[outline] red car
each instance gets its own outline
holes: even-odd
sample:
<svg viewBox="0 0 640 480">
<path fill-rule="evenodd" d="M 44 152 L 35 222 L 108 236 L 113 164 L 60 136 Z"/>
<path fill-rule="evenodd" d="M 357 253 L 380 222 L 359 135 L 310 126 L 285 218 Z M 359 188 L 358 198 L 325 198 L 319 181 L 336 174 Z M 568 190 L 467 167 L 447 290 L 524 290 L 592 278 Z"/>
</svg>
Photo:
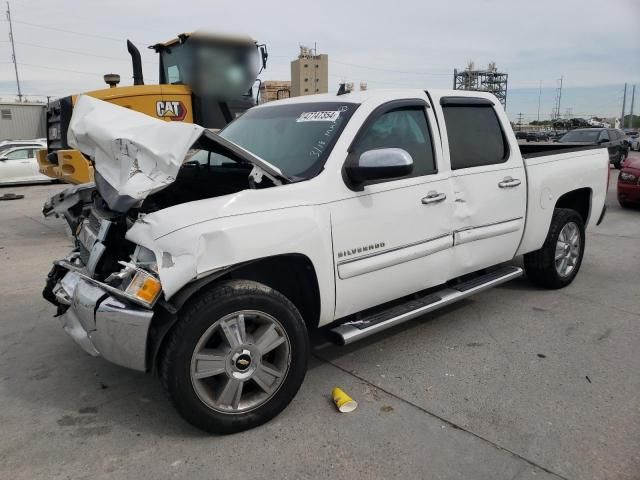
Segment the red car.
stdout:
<svg viewBox="0 0 640 480">
<path fill-rule="evenodd" d="M 617 193 L 619 203 L 623 207 L 629 207 L 633 205 L 640 205 L 640 158 L 627 158 L 623 165 L 618 178 Z"/>
</svg>

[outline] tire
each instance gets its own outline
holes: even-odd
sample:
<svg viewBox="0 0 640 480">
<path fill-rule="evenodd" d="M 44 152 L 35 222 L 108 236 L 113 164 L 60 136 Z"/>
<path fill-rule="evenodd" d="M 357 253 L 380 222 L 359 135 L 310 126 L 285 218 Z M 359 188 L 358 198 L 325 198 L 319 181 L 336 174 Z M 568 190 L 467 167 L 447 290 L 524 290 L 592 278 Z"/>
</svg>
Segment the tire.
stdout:
<svg viewBox="0 0 640 480">
<path fill-rule="evenodd" d="M 282 294 L 260 283 L 244 280 L 231 280 L 216 285 L 202 292 L 179 312 L 179 320 L 168 340 L 160 360 L 159 370 L 162 383 L 174 405 L 183 418 L 196 427 L 210 433 L 225 434 L 239 432 L 261 425 L 279 414 L 292 400 L 301 385 L 306 373 L 310 348 L 307 328 L 297 308 Z M 237 382 L 243 383 L 238 393 Z M 279 377 L 270 372 L 280 373 Z"/>
<path fill-rule="evenodd" d="M 554 210 L 548 233 L 542 248 L 524 255 L 524 262 L 525 270 L 528 277 L 535 285 L 550 289 L 558 289 L 569 285 L 575 278 L 580 268 L 584 254 L 585 242 L 585 227 L 581 216 L 575 211 L 571 209 L 559 208 Z M 577 248 L 571 248 L 571 242 L 560 242 L 569 246 L 569 253 L 574 252 L 576 256 L 567 261 L 567 267 L 572 267 L 569 271 L 562 274 L 556 263 L 556 253 L 560 246 L 559 239 L 563 229 L 568 228 L 563 232 L 574 231 L 572 227 L 566 227 L 573 224 L 576 228 L 579 241 Z"/>
</svg>

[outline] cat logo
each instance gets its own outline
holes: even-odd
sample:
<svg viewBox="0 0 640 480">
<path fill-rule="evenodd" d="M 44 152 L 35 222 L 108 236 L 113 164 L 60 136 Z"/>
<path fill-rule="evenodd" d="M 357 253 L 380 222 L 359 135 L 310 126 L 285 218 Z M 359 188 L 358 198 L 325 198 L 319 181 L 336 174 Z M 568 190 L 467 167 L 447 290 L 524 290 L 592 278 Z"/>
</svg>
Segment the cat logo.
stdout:
<svg viewBox="0 0 640 480">
<path fill-rule="evenodd" d="M 187 111 L 184 105 L 181 101 L 174 101 L 169 100 L 165 101 L 157 101 L 156 106 L 156 113 L 158 117 L 165 119 L 169 119 L 173 121 L 180 121 L 184 120 Z"/>
</svg>

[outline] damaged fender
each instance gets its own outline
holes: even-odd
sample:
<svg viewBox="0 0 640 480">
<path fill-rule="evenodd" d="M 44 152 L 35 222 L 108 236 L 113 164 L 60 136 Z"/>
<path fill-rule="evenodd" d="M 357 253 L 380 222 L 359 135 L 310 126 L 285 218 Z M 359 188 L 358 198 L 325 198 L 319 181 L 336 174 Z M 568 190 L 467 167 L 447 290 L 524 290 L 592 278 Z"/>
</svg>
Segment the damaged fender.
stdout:
<svg viewBox="0 0 640 480">
<path fill-rule="evenodd" d="M 158 271 L 166 301 L 171 298 L 189 283 L 240 264 L 263 258 L 265 250 L 271 256 L 291 254 L 305 255 L 313 264 L 321 291 L 321 324 L 332 320 L 334 311 L 334 281 L 332 265 L 322 259 L 331 258 L 332 251 L 329 214 L 313 206 L 301 206 L 275 210 L 236 214 L 225 213 L 225 207 L 234 203 L 239 196 L 250 195 L 251 191 L 243 191 L 229 198 L 211 199 L 173 207 L 146 215 L 137 221 L 127 232 L 126 238 L 153 251 L 156 256 Z M 201 221 L 196 220 L 200 209 L 211 211 L 219 210 L 215 218 Z M 194 223 L 186 226 L 178 226 L 188 208 Z M 177 225 L 174 230 L 166 232 L 173 225 Z"/>
</svg>

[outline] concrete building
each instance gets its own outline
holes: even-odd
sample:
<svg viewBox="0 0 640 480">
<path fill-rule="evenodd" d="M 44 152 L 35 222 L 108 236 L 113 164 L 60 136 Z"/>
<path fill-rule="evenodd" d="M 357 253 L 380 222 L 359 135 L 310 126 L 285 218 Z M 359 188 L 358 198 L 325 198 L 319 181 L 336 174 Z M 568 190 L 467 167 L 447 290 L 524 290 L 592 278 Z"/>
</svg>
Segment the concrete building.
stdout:
<svg viewBox="0 0 640 480">
<path fill-rule="evenodd" d="M 328 55 L 324 54 L 320 54 L 306 47 L 301 46 L 299 55 L 297 59 L 291 62 L 291 96 L 295 96 L 310 95 L 320 93 L 328 93 Z"/>
<path fill-rule="evenodd" d="M 260 96 L 259 103 L 265 103 L 276 100 L 287 98 L 291 97 L 291 81 L 265 80 L 260 84 Z"/>
<path fill-rule="evenodd" d="M 0 141 L 9 139 L 14 140 L 26 140 L 46 137 L 45 127 L 46 111 L 46 104 L 42 103 L 28 102 L 19 103 L 13 102 L 0 102 Z"/>
</svg>

